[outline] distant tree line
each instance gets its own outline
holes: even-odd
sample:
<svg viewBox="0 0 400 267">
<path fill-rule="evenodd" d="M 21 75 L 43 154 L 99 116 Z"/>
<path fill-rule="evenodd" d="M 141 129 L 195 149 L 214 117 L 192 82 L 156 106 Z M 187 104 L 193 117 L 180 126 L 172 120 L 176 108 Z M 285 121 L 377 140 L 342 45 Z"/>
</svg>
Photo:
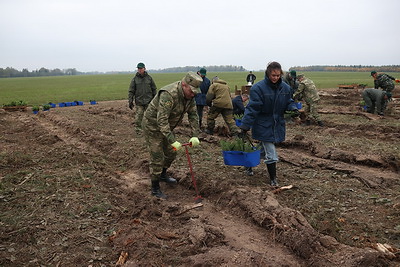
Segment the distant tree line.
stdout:
<svg viewBox="0 0 400 267">
<path fill-rule="evenodd" d="M 347 66 L 343 65 L 337 65 L 333 66 L 327 65 L 315 65 L 313 66 L 307 66 L 303 67 L 299 66 L 292 67 L 288 70 L 305 71 L 324 71 L 357 72 L 369 72 L 374 70 L 380 72 L 400 72 L 400 65 L 386 65 L 382 66 L 362 65 L 351 65 Z"/>
<path fill-rule="evenodd" d="M 62 70 L 57 68 L 52 70 L 47 69 L 42 67 L 38 70 L 30 71 L 27 70 L 29 69 L 24 69 L 21 71 L 17 70 L 13 68 L 8 67 L 6 68 L 0 68 L 0 78 L 22 77 L 32 77 L 53 76 L 74 75 L 84 74 L 80 72 L 78 72 L 75 68 L 71 68 Z"/>
<path fill-rule="evenodd" d="M 192 71 L 197 72 L 200 68 L 204 68 L 209 72 L 239 72 L 246 71 L 246 69 L 242 66 L 225 65 L 221 65 L 219 66 L 194 66 L 176 67 L 154 70 L 149 70 L 149 72 L 156 73 L 170 73 L 185 72 Z"/>
<path fill-rule="evenodd" d="M 369 72 L 373 70 L 380 72 L 400 72 L 400 65 L 386 65 L 382 66 L 362 65 L 351 65 L 347 66 L 343 65 L 316 65 L 312 66 L 295 66 L 290 68 L 289 70 L 304 71 L 329 71 L 352 72 Z M 102 72 L 79 72 L 74 68 L 62 69 L 47 69 L 43 67 L 38 70 L 28 71 L 28 69 L 23 69 L 22 72 L 11 67 L 0 68 L 0 78 L 23 77 L 31 77 L 54 76 L 74 75 L 95 74 L 105 74 Z M 176 67 L 154 70 L 147 70 L 152 73 L 172 73 L 193 71 L 196 72 L 201 68 L 206 68 L 210 72 L 242 72 L 247 71 L 243 66 L 223 65 L 218 66 L 214 65 L 212 66 L 194 66 Z M 120 71 L 122 72 L 105 72 L 108 73 L 131 73 L 131 72 Z"/>
</svg>

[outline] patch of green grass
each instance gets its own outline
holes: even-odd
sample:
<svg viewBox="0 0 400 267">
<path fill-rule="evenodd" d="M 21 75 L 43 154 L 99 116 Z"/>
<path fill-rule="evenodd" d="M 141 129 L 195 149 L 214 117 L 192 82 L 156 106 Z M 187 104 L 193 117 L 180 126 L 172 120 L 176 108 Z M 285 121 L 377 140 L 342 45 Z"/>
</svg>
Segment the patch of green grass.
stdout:
<svg viewBox="0 0 400 267">
<path fill-rule="evenodd" d="M 0 105 L 8 103 L 17 99 L 21 99 L 25 101 L 30 105 L 42 105 L 49 102 L 56 103 L 63 102 L 82 101 L 86 104 L 92 99 L 97 101 L 118 100 L 127 99 L 129 85 L 134 74 L 104 74 L 102 75 L 57 76 L 49 77 L 2 78 L 0 80 Z M 347 83 L 352 83 L 367 84 L 367 87 L 373 87 L 373 80 L 370 76 L 369 72 L 303 72 L 307 77 L 313 80 L 319 89 L 328 88 L 337 88 L 338 84 Z M 247 72 L 210 72 L 206 75 L 211 80 L 215 75 L 226 81 L 230 87 L 232 92 L 246 84 L 246 80 Z M 158 89 L 173 82 L 181 80 L 186 73 L 149 73 L 154 79 Z M 264 72 L 254 72 L 257 77 L 256 83 L 264 78 Z M 400 77 L 400 73 L 389 73 L 395 77 Z"/>
</svg>

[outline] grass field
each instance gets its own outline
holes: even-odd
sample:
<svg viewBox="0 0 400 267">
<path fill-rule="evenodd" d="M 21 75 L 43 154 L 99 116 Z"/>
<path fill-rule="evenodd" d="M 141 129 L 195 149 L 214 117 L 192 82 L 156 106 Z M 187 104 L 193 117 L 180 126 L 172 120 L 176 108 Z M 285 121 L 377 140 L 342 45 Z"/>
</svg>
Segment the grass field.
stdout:
<svg viewBox="0 0 400 267">
<path fill-rule="evenodd" d="M 105 74 L 103 75 L 60 76 L 54 77 L 14 78 L 4 78 L 0 79 L 0 105 L 6 104 L 15 101 L 22 100 L 28 103 L 28 105 L 41 105 L 50 102 L 56 103 L 61 102 L 68 102 L 76 100 L 86 102 L 90 100 L 102 101 L 127 99 L 129 83 L 134 74 L 117 74 L 109 75 Z M 304 74 L 315 82 L 317 88 L 335 88 L 341 83 L 354 83 L 367 84 L 367 87 L 373 87 L 373 80 L 370 76 L 369 72 L 305 72 Z M 246 80 L 247 72 L 229 72 L 217 73 L 209 72 L 206 76 L 210 79 L 216 75 L 223 80 L 227 81 L 232 91 L 246 84 Z M 156 73 L 151 75 L 154 79 L 158 88 L 160 88 L 168 84 L 181 79 L 186 74 L 182 73 Z M 264 78 L 264 72 L 253 72 L 257 77 L 256 82 Z M 390 73 L 393 77 L 400 78 L 400 73 Z"/>
</svg>

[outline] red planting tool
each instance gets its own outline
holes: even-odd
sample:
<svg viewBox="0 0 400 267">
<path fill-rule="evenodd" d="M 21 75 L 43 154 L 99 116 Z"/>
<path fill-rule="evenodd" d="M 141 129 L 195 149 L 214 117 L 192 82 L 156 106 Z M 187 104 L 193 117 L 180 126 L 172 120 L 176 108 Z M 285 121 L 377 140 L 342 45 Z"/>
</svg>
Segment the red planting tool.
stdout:
<svg viewBox="0 0 400 267">
<path fill-rule="evenodd" d="M 195 198 L 195 202 L 198 203 L 202 202 L 202 198 L 203 199 L 199 194 L 197 187 L 196 180 L 194 176 L 194 174 L 191 160 L 188 149 L 189 145 L 191 148 L 192 144 L 193 143 L 186 143 L 181 145 L 184 146 L 186 151 L 186 154 L 190 170 L 192 180 L 195 190 L 197 196 Z"/>
</svg>

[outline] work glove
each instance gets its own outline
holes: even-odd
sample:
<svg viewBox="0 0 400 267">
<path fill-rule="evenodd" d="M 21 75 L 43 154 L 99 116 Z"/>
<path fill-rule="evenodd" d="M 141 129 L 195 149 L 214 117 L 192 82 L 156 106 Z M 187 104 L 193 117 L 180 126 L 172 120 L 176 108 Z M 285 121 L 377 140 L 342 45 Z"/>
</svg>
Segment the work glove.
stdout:
<svg viewBox="0 0 400 267">
<path fill-rule="evenodd" d="M 292 111 L 293 113 L 292 112 L 292 117 L 295 118 L 300 116 L 300 112 L 296 109 Z"/>
<path fill-rule="evenodd" d="M 241 131 L 238 135 L 238 137 L 244 140 L 247 135 L 247 131 L 250 129 L 246 127 L 242 125 L 241 125 L 238 127 L 242 130 Z"/>
<path fill-rule="evenodd" d="M 190 144 L 191 142 L 191 146 L 194 147 L 199 145 L 200 143 L 199 139 L 196 137 L 192 137 L 189 141 Z"/>
<path fill-rule="evenodd" d="M 129 103 L 129 107 L 132 111 L 134 106 L 133 102 L 130 101 Z"/>
<path fill-rule="evenodd" d="M 177 151 L 181 149 L 182 148 L 182 144 L 180 142 L 176 141 L 175 142 L 171 144 L 171 145 L 175 151 Z"/>
</svg>

